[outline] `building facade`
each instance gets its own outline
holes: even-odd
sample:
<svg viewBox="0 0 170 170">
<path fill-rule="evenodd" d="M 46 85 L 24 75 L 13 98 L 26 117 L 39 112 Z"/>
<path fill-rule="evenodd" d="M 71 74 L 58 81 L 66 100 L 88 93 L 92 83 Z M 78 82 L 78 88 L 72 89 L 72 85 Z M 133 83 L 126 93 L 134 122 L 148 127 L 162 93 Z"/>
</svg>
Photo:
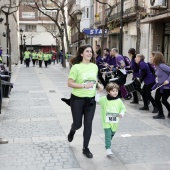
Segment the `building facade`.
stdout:
<svg viewBox="0 0 170 170">
<path fill-rule="evenodd" d="M 150 1 L 148 5 L 149 9 L 147 17 L 145 19 L 141 20 L 141 25 L 149 25 L 150 30 L 149 49 L 149 51 L 161 51 L 164 55 L 167 63 L 170 64 L 170 11 L 169 13 L 170 5 L 170 0 L 159 0 L 155 1 Z"/>
<path fill-rule="evenodd" d="M 34 6 L 35 1 L 31 0 L 27 0 L 22 4 L 19 9 L 19 28 L 23 30 L 23 34 L 25 37 L 25 39 L 22 43 L 20 39 L 20 46 L 24 46 L 24 49 L 27 49 L 32 51 L 34 50 L 38 51 L 40 50 L 44 52 L 55 51 L 57 46 L 60 44 L 56 44 L 56 38 L 52 35 L 56 35 L 58 32 L 55 23 L 41 12 L 37 9 L 34 9 L 29 6 Z M 40 5 L 41 10 L 48 15 L 52 17 L 56 17 L 56 15 L 57 11 L 53 10 L 47 10 L 41 6 Z M 47 0 L 43 1 L 47 8 L 51 8 L 51 2 Z"/>
<path fill-rule="evenodd" d="M 17 63 L 19 60 L 19 55 L 18 38 L 18 24 L 19 26 L 18 19 L 19 21 L 18 15 L 18 11 L 13 13 L 9 15 L 8 14 L 9 24 L 9 30 L 11 46 L 11 56 L 8 57 L 11 57 L 11 63 Z M 7 61 L 7 53 L 9 53 L 9 43 L 7 46 L 7 32 L 6 21 L 6 17 L 5 15 L 1 10 L 0 14 L 0 18 L 2 18 L 2 22 L 0 22 L 0 47 L 2 48 L 3 52 L 3 62 L 6 63 Z M 9 1 L 0 1 L 0 7 L 4 5 L 9 5 Z M 10 11 L 11 13 L 13 9 L 9 9 Z M 16 3 L 17 5 L 17 2 Z"/>
<path fill-rule="evenodd" d="M 76 52 L 79 46 L 85 44 L 90 44 L 90 40 L 89 37 L 86 37 L 83 32 L 83 29 L 91 27 L 90 26 L 90 21 L 92 17 L 91 15 L 93 11 L 92 12 L 91 5 L 91 0 L 76 0 L 69 5 L 71 6 L 68 6 L 68 24 L 69 28 L 70 42 L 70 46 L 71 52 L 72 54 L 76 54 Z M 77 16 L 81 10 L 82 15 L 81 20 L 78 20 Z"/>
</svg>

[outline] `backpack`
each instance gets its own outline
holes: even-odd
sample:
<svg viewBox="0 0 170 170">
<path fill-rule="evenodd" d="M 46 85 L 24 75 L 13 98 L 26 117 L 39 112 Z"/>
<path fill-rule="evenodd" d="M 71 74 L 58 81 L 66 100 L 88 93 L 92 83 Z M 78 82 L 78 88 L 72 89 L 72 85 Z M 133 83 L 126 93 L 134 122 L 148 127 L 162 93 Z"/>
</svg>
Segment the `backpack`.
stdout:
<svg viewBox="0 0 170 170">
<path fill-rule="evenodd" d="M 130 66 L 131 62 L 131 61 L 127 56 L 123 56 L 125 63 L 126 66 Z"/>
</svg>

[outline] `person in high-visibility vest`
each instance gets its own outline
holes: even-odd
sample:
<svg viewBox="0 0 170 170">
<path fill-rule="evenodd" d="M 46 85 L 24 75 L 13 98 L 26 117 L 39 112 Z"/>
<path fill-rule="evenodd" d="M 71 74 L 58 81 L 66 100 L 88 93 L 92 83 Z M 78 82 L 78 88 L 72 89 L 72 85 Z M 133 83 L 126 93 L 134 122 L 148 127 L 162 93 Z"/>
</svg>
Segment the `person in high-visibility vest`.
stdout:
<svg viewBox="0 0 170 170">
<path fill-rule="evenodd" d="M 32 57 L 33 67 L 35 67 L 35 63 L 37 59 L 37 52 L 34 50 L 32 53 Z"/>
<path fill-rule="evenodd" d="M 43 58 L 45 65 L 46 69 L 48 64 L 48 63 L 50 59 L 49 56 L 49 54 L 48 53 L 44 53 Z"/>
<path fill-rule="evenodd" d="M 24 52 L 24 58 L 26 65 L 26 67 L 29 67 L 30 60 L 31 52 L 27 50 Z"/>
<path fill-rule="evenodd" d="M 38 57 L 39 65 L 40 69 L 42 66 L 43 56 L 43 52 L 41 51 L 37 54 Z"/>
<path fill-rule="evenodd" d="M 48 63 L 51 64 L 52 57 L 52 53 L 48 52 L 48 55 L 49 59 Z"/>
</svg>

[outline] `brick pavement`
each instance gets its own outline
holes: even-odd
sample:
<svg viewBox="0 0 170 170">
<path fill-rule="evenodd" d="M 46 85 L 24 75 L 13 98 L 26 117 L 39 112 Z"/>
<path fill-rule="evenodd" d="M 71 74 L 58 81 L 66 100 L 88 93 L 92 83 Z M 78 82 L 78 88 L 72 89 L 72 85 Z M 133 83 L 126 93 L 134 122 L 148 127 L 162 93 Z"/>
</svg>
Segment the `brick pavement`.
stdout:
<svg viewBox="0 0 170 170">
<path fill-rule="evenodd" d="M 65 69 L 58 65 L 52 66 L 48 68 L 41 68 L 35 67 L 25 68 L 25 66 L 20 65 L 14 69 L 13 78 L 14 88 L 9 99 L 5 99 L 3 103 L 3 113 L 0 117 L 2 121 L 0 125 L 0 136 L 9 139 L 9 144 L 0 145 L 0 170 L 44 170 L 48 169 L 53 170 L 59 169 L 78 170 L 80 169 L 85 170 L 114 170 L 168 170 L 170 165 L 170 150 L 169 146 L 170 140 L 170 119 L 160 120 L 153 120 L 152 118 L 153 114 L 149 112 L 139 112 L 138 108 L 142 105 L 141 101 L 139 105 L 131 105 L 128 101 L 124 101 L 127 107 L 128 112 L 122 120 L 118 131 L 112 141 L 112 147 L 114 155 L 107 159 L 104 147 L 104 134 L 101 126 L 100 113 L 100 108 L 97 104 L 96 112 L 93 124 L 93 132 L 90 144 L 90 148 L 94 154 L 94 158 L 90 160 L 84 157 L 81 152 L 82 148 L 82 128 L 77 132 L 72 143 L 68 143 L 66 135 L 69 131 L 71 122 L 71 117 L 70 108 L 59 99 L 62 97 L 69 97 L 71 90 L 66 85 L 69 68 Z M 122 137 L 123 134 L 129 134 L 132 136 L 126 138 Z"/>
</svg>

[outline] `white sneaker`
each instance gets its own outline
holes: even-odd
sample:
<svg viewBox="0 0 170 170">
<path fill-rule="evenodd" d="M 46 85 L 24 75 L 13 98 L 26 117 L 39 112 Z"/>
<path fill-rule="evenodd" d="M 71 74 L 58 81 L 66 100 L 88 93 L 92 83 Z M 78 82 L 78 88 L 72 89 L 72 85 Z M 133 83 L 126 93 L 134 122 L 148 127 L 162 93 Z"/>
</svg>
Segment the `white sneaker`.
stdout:
<svg viewBox="0 0 170 170">
<path fill-rule="evenodd" d="M 113 155 L 113 153 L 111 149 L 106 149 L 107 155 L 107 156 L 112 155 Z"/>
</svg>

